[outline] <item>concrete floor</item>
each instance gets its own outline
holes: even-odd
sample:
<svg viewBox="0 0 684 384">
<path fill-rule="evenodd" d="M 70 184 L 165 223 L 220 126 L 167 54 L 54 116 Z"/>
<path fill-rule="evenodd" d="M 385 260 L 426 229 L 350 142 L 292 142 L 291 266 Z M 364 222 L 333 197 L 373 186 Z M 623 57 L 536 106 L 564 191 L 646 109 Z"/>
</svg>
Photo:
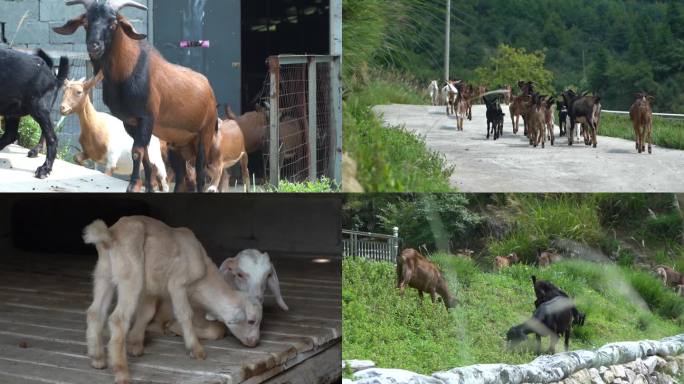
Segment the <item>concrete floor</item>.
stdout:
<svg viewBox="0 0 684 384">
<path fill-rule="evenodd" d="M 217 341 L 202 341 L 208 356 L 202 362 L 188 356 L 181 337 L 161 336 L 147 336 L 144 356 L 128 357 L 133 383 L 253 384 L 258 383 L 333 383 L 341 376 L 341 266 L 339 260 L 328 264 L 314 264 L 308 258 L 286 257 L 274 260 L 280 280 L 283 297 L 290 308 L 288 312 L 281 311 L 268 291 L 265 299 L 260 344 L 254 348 L 243 347 L 232 335 Z M 45 255 L 3 249 L 0 253 L 0 383 L 32 383 L 89 384 L 110 383 L 114 381 L 111 369 L 97 370 L 90 367 L 85 344 L 85 311 L 92 299 L 91 275 L 97 256 Z"/>
<path fill-rule="evenodd" d="M 59 160 L 55 160 L 52 172 L 48 178 L 40 180 L 34 177 L 35 170 L 44 163 L 45 159 L 44 155 L 32 159 L 27 157 L 28 150 L 16 145 L 10 145 L 0 152 L 0 192 L 125 192 L 128 185 L 127 181 L 107 176 L 101 172 Z"/>
<path fill-rule="evenodd" d="M 529 147 L 527 139 L 522 135 L 522 119 L 519 135 L 513 135 L 511 122 L 507 105 L 502 106 L 506 114 L 503 138 L 496 141 L 486 139 L 485 105 L 473 106 L 473 121 L 465 121 L 464 132 L 456 132 L 456 118 L 446 116 L 445 107 L 405 105 L 384 105 L 375 107 L 374 111 L 384 116 L 384 121 L 393 126 L 404 125 L 410 131 L 425 138 L 429 148 L 444 154 L 448 162 L 456 168 L 451 180 L 453 186 L 464 192 L 504 192 L 511 193 L 534 192 L 663 192 L 684 191 L 684 151 L 655 147 L 652 155 L 636 153 L 634 141 L 599 136 L 597 149 L 586 147 L 583 142 L 570 148 L 566 138 L 558 138 L 558 128 L 556 128 L 556 145 L 545 149 Z"/>
</svg>

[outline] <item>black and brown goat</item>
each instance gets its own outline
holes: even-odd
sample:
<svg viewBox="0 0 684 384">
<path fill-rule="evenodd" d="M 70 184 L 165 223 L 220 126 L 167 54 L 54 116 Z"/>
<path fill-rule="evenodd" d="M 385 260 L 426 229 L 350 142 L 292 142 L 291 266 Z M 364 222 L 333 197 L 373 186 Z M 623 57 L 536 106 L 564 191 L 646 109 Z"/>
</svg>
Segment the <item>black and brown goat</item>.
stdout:
<svg viewBox="0 0 684 384">
<path fill-rule="evenodd" d="M 518 344 L 527 340 L 527 335 L 533 333 L 536 335 L 536 353 L 541 354 L 541 338 L 544 336 L 550 336 L 549 354 L 554 354 L 556 345 L 561 335 L 564 336 L 564 343 L 565 351 L 569 350 L 569 342 L 573 321 L 572 302 L 568 297 L 558 296 L 539 305 L 535 310 L 532 317 L 521 324 L 513 327 L 508 330 L 506 337 L 510 347 L 514 347 Z"/>
<path fill-rule="evenodd" d="M 441 296 L 447 309 L 454 307 L 457 302 L 455 298 L 449 292 L 447 283 L 438 267 L 432 263 L 415 249 L 409 248 L 402 251 L 397 258 L 397 285 L 400 290 L 400 294 L 403 296 L 406 284 L 418 290 L 422 302 L 424 291 L 430 294 L 433 304 L 436 300 L 436 293 Z"/>
<path fill-rule="evenodd" d="M 189 69 L 168 63 L 155 48 L 144 41 L 146 35 L 138 33 L 130 22 L 117 12 L 122 8 L 129 7 L 147 10 L 146 6 L 130 0 L 109 0 L 101 4 L 94 0 L 71 0 L 66 5 L 82 4 L 87 9 L 85 13 L 54 29 L 57 34 L 72 35 L 81 25 L 86 31 L 87 49 L 96 73 L 102 70 L 104 74 L 103 87 L 103 98 L 113 115 L 123 121 L 127 131 L 134 139 L 132 154 L 134 166 L 128 191 L 138 191 L 139 173 L 141 161 L 144 167 L 148 191 L 152 190 L 150 182 L 152 169 L 147 151 L 152 134 L 167 142 L 172 150 L 169 155 L 177 181 L 185 180 L 186 160 L 195 160 L 197 189 L 203 191 L 206 161 L 213 141 L 217 138 L 218 118 L 214 93 L 206 77 Z M 176 191 L 181 189 L 181 183 L 176 182 Z"/>
<path fill-rule="evenodd" d="M 562 93 L 565 105 L 568 107 L 568 115 L 570 118 L 570 131 L 568 135 L 568 145 L 572 146 L 577 122 L 586 126 L 588 130 L 585 134 L 585 145 L 592 145 L 595 149 L 597 146 L 597 137 L 601 106 L 600 102 L 601 98 L 599 96 L 577 95 L 572 90 L 568 90 Z"/>
<path fill-rule="evenodd" d="M 36 157 L 43 141 L 47 142 L 47 154 L 45 163 L 36 170 L 35 177 L 40 178 L 46 178 L 51 172 L 56 155 L 58 142 L 50 116 L 50 112 L 56 100 L 58 90 L 69 75 L 69 63 L 67 57 L 61 57 L 57 76 L 53 71 L 53 61 L 44 51 L 38 50 L 35 56 L 4 48 L 0 48 L 0 90 L 0 116 L 4 116 L 5 124 L 5 132 L 0 140 L 0 151 L 17 139 L 20 120 L 23 116 L 30 115 L 41 126 L 42 136 L 41 143 L 29 152 L 29 157 Z"/>
</svg>

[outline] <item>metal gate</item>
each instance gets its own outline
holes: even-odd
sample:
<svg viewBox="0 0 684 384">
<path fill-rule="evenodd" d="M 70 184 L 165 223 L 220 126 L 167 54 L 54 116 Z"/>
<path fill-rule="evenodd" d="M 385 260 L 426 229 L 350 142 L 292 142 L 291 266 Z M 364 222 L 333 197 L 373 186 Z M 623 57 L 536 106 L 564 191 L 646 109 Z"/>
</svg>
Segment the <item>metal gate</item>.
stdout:
<svg viewBox="0 0 684 384">
<path fill-rule="evenodd" d="M 399 250 L 399 238 L 398 227 L 393 227 L 393 235 L 380 234 L 348 230 L 343 230 L 343 257 L 359 257 L 370 260 L 377 261 L 383 261 L 395 263 Z"/>
<path fill-rule="evenodd" d="M 267 174 L 272 185 L 278 185 L 281 178 L 294 182 L 313 181 L 323 177 L 339 182 L 339 164 L 341 160 L 341 100 L 339 56 L 301 55 L 282 55 L 269 57 L 268 96 L 270 125 L 266 136 L 264 159 Z"/>
</svg>

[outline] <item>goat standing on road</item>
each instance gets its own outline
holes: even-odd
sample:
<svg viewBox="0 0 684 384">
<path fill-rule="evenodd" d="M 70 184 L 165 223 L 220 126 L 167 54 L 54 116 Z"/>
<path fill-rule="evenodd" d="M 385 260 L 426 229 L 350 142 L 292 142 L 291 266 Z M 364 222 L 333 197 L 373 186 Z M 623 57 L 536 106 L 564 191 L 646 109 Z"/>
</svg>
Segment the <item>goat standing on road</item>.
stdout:
<svg viewBox="0 0 684 384">
<path fill-rule="evenodd" d="M 570 132 L 568 135 L 568 145 L 572 146 L 577 122 L 587 126 L 588 132 L 585 132 L 585 145 L 593 145 L 595 149 L 597 146 L 597 135 L 601 106 L 600 102 L 601 98 L 597 96 L 579 95 L 575 94 L 572 90 L 567 90 L 562 95 L 565 103 L 568 107 L 568 114 L 570 118 Z"/>
<path fill-rule="evenodd" d="M 429 92 L 432 104 L 432 106 L 436 106 L 439 105 L 439 88 L 438 84 L 436 80 L 433 80 L 430 85 L 429 88 Z"/>
<path fill-rule="evenodd" d="M 636 93 L 636 99 L 630 109 L 630 119 L 632 120 L 635 133 L 636 147 L 637 150 L 640 154 L 646 151 L 645 143 L 648 139 L 648 151 L 650 155 L 652 152 L 652 114 L 651 101 L 655 98 L 645 93 Z"/>
</svg>

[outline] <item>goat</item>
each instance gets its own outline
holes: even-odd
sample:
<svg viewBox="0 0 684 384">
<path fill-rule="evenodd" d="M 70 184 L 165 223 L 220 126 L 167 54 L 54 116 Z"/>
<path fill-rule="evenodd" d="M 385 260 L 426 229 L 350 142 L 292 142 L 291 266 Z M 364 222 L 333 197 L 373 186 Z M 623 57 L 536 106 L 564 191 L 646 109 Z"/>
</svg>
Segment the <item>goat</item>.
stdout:
<svg viewBox="0 0 684 384">
<path fill-rule="evenodd" d="M 545 251 L 537 250 L 537 264 L 541 267 L 545 267 L 558 262 L 562 260 L 562 256 L 556 253 L 549 252 Z"/>
<path fill-rule="evenodd" d="M 451 113 L 452 114 L 456 115 L 457 101 L 459 95 L 459 91 L 457 87 L 458 82 L 450 81 L 449 80 L 443 89 L 443 94 L 445 95 L 446 107 L 446 112 L 448 117 Z"/>
<path fill-rule="evenodd" d="M 567 128 L 567 124 L 568 112 L 567 107 L 562 101 L 558 101 L 557 104 L 558 113 L 559 121 L 559 126 L 560 132 L 559 136 L 562 137 L 566 135 Z"/>
<path fill-rule="evenodd" d="M 397 257 L 397 286 L 400 290 L 400 294 L 403 298 L 405 288 L 407 284 L 412 287 L 418 290 L 421 301 L 423 300 L 423 292 L 429 292 L 433 303 L 436 301 L 436 294 L 440 295 L 447 309 L 453 308 L 457 303 L 456 299 L 450 295 L 447 283 L 438 267 L 429 261 L 415 249 L 408 248 L 404 250 Z"/>
<path fill-rule="evenodd" d="M 670 267 L 662 266 L 658 266 L 655 271 L 657 275 L 662 279 L 664 286 L 671 286 L 675 287 L 679 285 L 684 284 L 684 274 L 680 273 L 674 269 Z"/>
<path fill-rule="evenodd" d="M 436 106 L 439 105 L 439 95 L 440 91 L 439 88 L 438 83 L 435 79 L 430 83 L 429 90 L 429 94 L 431 99 L 432 105 L 432 106 Z"/>
<path fill-rule="evenodd" d="M 496 256 L 494 260 L 494 270 L 499 271 L 504 268 L 508 267 L 514 264 L 519 263 L 519 258 L 515 252 L 513 252 L 506 256 Z"/>
<path fill-rule="evenodd" d="M 487 87 L 482 85 L 481 85 L 477 87 L 477 98 L 483 105 L 485 102 L 484 98 L 487 91 Z"/>
<path fill-rule="evenodd" d="M 496 140 L 503 135 L 503 123 L 505 114 L 503 112 L 500 105 L 498 96 L 490 98 L 483 96 L 483 99 L 486 106 L 487 130 L 487 140 L 490 136 L 490 125 L 493 135 L 493 139 Z"/>
<path fill-rule="evenodd" d="M 0 115 L 4 117 L 5 130 L 3 135 L 0 139 L 0 151 L 17 140 L 21 117 L 30 115 L 38 124 L 41 128 L 42 135 L 47 145 L 47 154 L 45 162 L 35 172 L 35 177 L 41 179 L 48 177 L 51 172 L 57 152 L 58 141 L 50 115 L 50 111 L 56 100 L 59 89 L 68 76 L 69 68 L 69 60 L 61 56 L 57 76 L 53 71 L 53 61 L 44 51 L 38 50 L 35 55 L 31 55 L 0 47 L 0 90 Z M 37 157 L 42 146 L 42 142 L 29 152 L 29 157 Z"/>
<path fill-rule="evenodd" d="M 635 133 L 636 149 L 640 154 L 646 151 L 645 142 L 648 139 L 648 151 L 650 155 L 652 152 L 652 113 L 651 102 L 655 98 L 645 93 L 636 93 L 636 100 L 630 108 L 630 119 L 632 120 Z"/>
<path fill-rule="evenodd" d="M 472 106 L 473 96 L 475 91 L 473 86 L 470 84 L 463 84 L 463 87 L 459 91 L 461 94 L 467 110 L 467 117 L 469 121 L 472 121 Z"/>
<path fill-rule="evenodd" d="M 571 309 L 573 305 L 571 300 L 566 297 L 559 296 L 552 299 L 539 305 L 535 310 L 532 317 L 523 323 L 509 329 L 506 336 L 510 349 L 527 339 L 527 334 L 534 333 L 536 337 L 536 353 L 541 354 L 541 337 L 546 336 L 550 336 L 549 354 L 554 354 L 556 345 L 560 337 L 564 335 L 564 343 L 565 351 L 569 350 L 569 340 L 572 327 L 573 314 Z"/>
<path fill-rule="evenodd" d="M 504 92 L 504 103 L 508 105 L 510 105 L 512 98 L 512 87 L 508 84 L 507 84 L 503 86 Z"/>
<path fill-rule="evenodd" d="M 267 285 L 275 297 L 277 304 L 285 311 L 289 310 L 280 293 L 280 286 L 276 271 L 267 254 L 254 249 L 248 249 L 240 252 L 234 257 L 225 259 L 219 268 L 219 272 L 232 289 L 247 293 L 250 299 L 263 304 L 264 294 Z M 216 340 L 224 337 L 227 329 L 224 325 L 205 313 L 196 311 L 192 321 L 199 339 Z M 160 306 L 148 330 L 155 331 L 160 329 L 169 331 L 177 335 L 183 335 L 178 322 L 173 321 L 173 314 L 171 304 L 167 299 Z M 254 336 L 241 327 L 231 327 L 231 332 L 245 345 L 255 344 Z"/>
<path fill-rule="evenodd" d="M 245 147 L 244 136 L 237 122 L 233 120 L 226 119 L 219 122 L 219 140 L 215 141 L 210 153 L 209 169 L 208 173 L 211 179 L 210 185 L 207 190 L 209 192 L 226 192 L 230 182 L 230 176 L 227 170 L 239 162 L 241 166 L 242 175 L 242 179 L 247 191 L 249 190 L 250 182 L 250 176 L 248 168 L 248 155 Z"/>
<path fill-rule="evenodd" d="M 266 133 L 270 125 L 268 111 L 259 106 L 255 111 L 248 112 L 240 116 L 236 116 L 230 108 L 229 106 L 226 106 L 226 115 L 227 119 L 235 120 L 238 124 L 243 134 L 245 144 L 245 148 L 248 154 L 263 150 L 265 141 Z"/>
<path fill-rule="evenodd" d="M 555 127 L 554 122 L 554 106 L 555 100 L 553 97 L 544 98 L 542 105 L 544 109 L 544 117 L 548 138 L 550 141 L 550 143 L 553 147 L 555 143 L 555 136 L 554 131 Z"/>
<path fill-rule="evenodd" d="M 529 101 L 527 96 L 522 95 L 513 97 L 512 101 L 509 106 L 509 110 L 512 122 L 513 130 L 515 135 L 519 130 L 519 122 L 520 118 L 524 113 L 528 106 L 528 101 Z M 524 118 L 523 119 L 523 123 L 525 126 L 524 132 L 527 136 L 527 130 Z"/>
<path fill-rule="evenodd" d="M 262 311 L 260 303 L 248 299 L 245 293 L 232 290 L 224 280 L 195 235 L 188 228 L 172 228 L 157 220 L 142 216 L 122 217 L 109 229 L 103 221 L 97 220 L 83 229 L 84 243 L 96 245 L 98 258 L 94 273 L 94 299 L 87 312 L 87 345 L 92 367 L 102 369 L 106 367 L 105 352 L 102 333 L 106 316 L 116 287 L 117 304 L 109 319 L 110 338 L 108 348 L 110 364 L 113 368 L 117 383 L 129 383 L 130 379 L 125 350 L 136 357 L 142 354 L 145 328 L 154 315 L 157 302 L 161 299 L 170 298 L 176 319 L 181 326 L 186 348 L 190 350 L 192 356 L 198 359 L 205 359 L 205 353 L 192 326 L 193 311 L 190 302 L 196 303 L 229 326 L 242 326 L 259 329 Z M 130 330 L 131 320 L 135 320 Z"/>
<path fill-rule="evenodd" d="M 550 282 L 542 280 L 537 280 L 534 274 L 531 278 L 536 298 L 534 304 L 536 309 L 545 302 L 549 301 L 558 296 L 569 298 L 570 297 L 566 293 Z M 573 320 L 573 324 L 579 326 L 583 326 L 586 320 L 586 314 L 578 310 L 573 304 L 572 310 Z"/>
<path fill-rule="evenodd" d="M 467 259 L 472 259 L 473 254 L 474 256 L 474 251 L 470 249 L 466 248 L 464 249 L 458 249 L 456 255 L 458 257 L 459 257 Z"/>
<path fill-rule="evenodd" d="M 530 104 L 527 121 L 529 143 L 536 148 L 540 144 L 543 149 L 545 146 L 546 136 L 545 132 L 546 122 L 546 116 L 545 105 L 543 99 L 543 97 L 538 94 L 534 94 L 532 97 L 532 103 Z"/>
<path fill-rule="evenodd" d="M 146 187 L 151 190 L 151 165 L 147 148 L 153 133 L 171 146 L 170 158 L 177 182 L 174 190 L 179 191 L 185 176 L 185 160 L 195 159 L 197 191 L 204 191 L 205 162 L 218 131 L 218 123 L 214 93 L 206 77 L 189 69 L 168 63 L 156 49 L 143 40 L 147 36 L 137 32 L 131 23 L 117 11 L 129 6 L 147 11 L 146 6 L 131 0 L 109 0 L 103 4 L 92 0 L 70 0 L 67 5 L 82 4 L 87 9 L 85 13 L 69 21 L 64 26 L 52 28 L 58 34 L 71 35 L 82 25 L 86 31 L 87 49 L 96 73 L 102 70 L 104 74 L 103 87 L 103 98 L 113 115 L 123 121 L 127 132 L 134 138 L 132 152 L 133 170 L 128 188 L 129 192 L 138 190 L 137 183 L 142 162 L 146 178 Z"/>
<path fill-rule="evenodd" d="M 85 161 L 90 160 L 105 166 L 105 173 L 109 176 L 115 174 L 128 174 L 132 171 L 131 150 L 134 141 L 126 132 L 122 121 L 106 113 L 96 111 L 90 99 L 89 93 L 101 79 L 101 71 L 96 77 L 86 82 L 82 79 L 78 81 L 65 81 L 63 98 L 60 107 L 60 112 L 64 117 L 74 113 L 78 115 L 80 126 L 79 142 L 83 150 L 74 156 L 74 160 L 78 165 L 83 165 Z M 155 180 L 163 192 L 168 191 L 166 168 L 162 157 L 159 139 L 152 135 L 149 152 L 150 160 L 155 170 Z"/>
<path fill-rule="evenodd" d="M 568 114 L 570 118 L 570 132 L 568 136 L 568 145 L 572 147 L 575 129 L 577 123 L 585 124 L 589 131 L 585 133 L 585 145 L 593 144 L 594 149 L 597 147 L 597 135 L 601 106 L 600 102 L 601 98 L 597 96 L 577 95 L 572 90 L 567 90 L 562 95 L 564 102 L 568 107 Z"/>
</svg>

